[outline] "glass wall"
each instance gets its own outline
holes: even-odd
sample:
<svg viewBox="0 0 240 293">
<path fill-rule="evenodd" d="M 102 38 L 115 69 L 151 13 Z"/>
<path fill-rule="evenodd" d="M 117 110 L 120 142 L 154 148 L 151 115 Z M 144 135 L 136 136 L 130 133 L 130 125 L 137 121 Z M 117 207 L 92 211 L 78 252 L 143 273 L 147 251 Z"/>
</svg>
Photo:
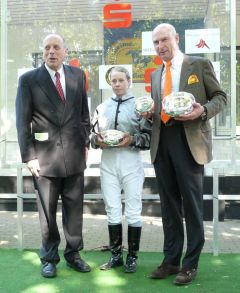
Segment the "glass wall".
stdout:
<svg viewBox="0 0 240 293">
<path fill-rule="evenodd" d="M 175 26 L 180 36 L 180 49 L 185 53 L 207 57 L 213 62 L 216 73 L 224 90 L 229 94 L 229 106 L 212 121 L 214 138 L 214 159 L 231 159 L 232 153 L 232 124 L 231 101 L 237 98 L 231 95 L 231 64 L 230 13 L 232 0 L 183 0 L 179 1 L 145 0 L 76 0 L 72 1 L 60 0 L 47 1 L 37 0 L 1 0 L 1 72 L 0 123 L 1 135 L 0 144 L 1 166 L 21 162 L 16 138 L 15 117 L 15 99 L 19 75 L 32 68 L 40 66 L 42 61 L 42 40 L 48 33 L 57 32 L 64 36 L 68 46 L 69 54 L 66 63 L 74 65 L 84 69 L 88 78 L 88 89 L 89 103 L 92 114 L 96 106 L 111 95 L 105 76 L 106 70 L 111 66 L 117 64 L 126 64 L 132 68 L 132 91 L 135 96 L 149 94 L 150 90 L 149 78 L 150 72 L 158 67 L 161 61 L 154 55 L 149 34 L 156 25 L 162 22 L 170 22 Z M 92 150 L 89 157 L 90 163 L 95 163 L 99 161 L 99 152 Z M 149 152 L 143 152 L 144 161 L 149 162 Z M 194 48 L 188 44 L 195 41 Z M 236 151 L 239 152 L 236 140 Z M 239 109 L 236 114 L 240 115 Z M 207 42 L 211 42 L 212 46 Z"/>
</svg>

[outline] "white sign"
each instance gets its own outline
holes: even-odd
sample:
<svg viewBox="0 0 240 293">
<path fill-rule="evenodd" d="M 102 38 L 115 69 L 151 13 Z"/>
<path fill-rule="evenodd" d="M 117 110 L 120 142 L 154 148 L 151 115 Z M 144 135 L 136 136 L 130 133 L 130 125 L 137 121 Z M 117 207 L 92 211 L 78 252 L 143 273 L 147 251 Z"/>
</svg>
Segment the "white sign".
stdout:
<svg viewBox="0 0 240 293">
<path fill-rule="evenodd" d="M 132 69 L 132 65 L 125 65 L 119 64 L 121 65 L 100 65 L 99 68 L 99 89 L 111 89 L 110 81 L 109 78 L 109 74 L 110 70 L 114 67 L 119 66 L 126 68 L 130 74 L 131 78 L 131 81 L 132 81 Z M 132 86 L 132 82 L 131 83 L 131 84 L 130 88 Z"/>
<path fill-rule="evenodd" d="M 217 79 L 220 84 L 220 62 L 218 61 L 216 62 L 212 62 L 212 66 L 213 65 L 216 76 Z"/>
<path fill-rule="evenodd" d="M 148 31 L 146 32 L 142 32 L 142 55 L 156 55 L 156 51 L 155 51 L 152 39 L 152 31 Z"/>
<path fill-rule="evenodd" d="M 203 29 L 189 30 L 185 30 L 185 52 L 186 54 L 207 53 L 216 53 L 220 52 L 220 29 L 216 28 L 218 29 Z"/>
</svg>

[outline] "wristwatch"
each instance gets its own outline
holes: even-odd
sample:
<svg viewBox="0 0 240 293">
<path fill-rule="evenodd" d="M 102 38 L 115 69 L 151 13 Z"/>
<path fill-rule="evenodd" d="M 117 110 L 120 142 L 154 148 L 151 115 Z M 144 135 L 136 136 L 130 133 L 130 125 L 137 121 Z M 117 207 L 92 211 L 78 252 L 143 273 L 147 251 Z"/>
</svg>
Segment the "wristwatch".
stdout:
<svg viewBox="0 0 240 293">
<path fill-rule="evenodd" d="M 207 118 L 207 109 L 204 105 L 203 108 L 204 106 L 204 111 L 203 112 L 200 116 L 203 121 L 205 121 Z"/>
</svg>

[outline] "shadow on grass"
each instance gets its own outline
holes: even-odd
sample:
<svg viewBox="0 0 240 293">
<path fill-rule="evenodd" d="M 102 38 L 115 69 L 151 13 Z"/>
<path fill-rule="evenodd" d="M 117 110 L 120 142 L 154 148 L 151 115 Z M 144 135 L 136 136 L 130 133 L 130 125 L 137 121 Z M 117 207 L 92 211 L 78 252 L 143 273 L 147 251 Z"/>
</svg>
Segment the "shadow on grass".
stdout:
<svg viewBox="0 0 240 293">
<path fill-rule="evenodd" d="M 34 250 L 27 250 L 20 252 L 16 250 L 0 249 L 0 257 L 1 261 L 0 274 L 0 292 L 5 293 L 56 293 L 60 292 L 73 293 L 126 293 L 130 292 L 145 293 L 160 292 L 164 293 L 179 292 L 190 292 L 199 293 L 203 292 L 234 293 L 240 292 L 239 276 L 240 268 L 240 254 L 225 254 L 215 257 L 210 254 L 202 254 L 200 262 L 198 276 L 192 285 L 180 287 L 173 285 L 174 275 L 165 280 L 153 280 L 148 277 L 151 271 L 157 267 L 161 261 L 162 257 L 161 253 L 140 252 L 138 262 L 139 266 L 136 274 L 125 274 L 122 267 L 108 271 L 100 271 L 99 266 L 109 259 L 109 252 L 92 251 L 88 252 L 82 252 L 81 255 L 91 266 L 93 270 L 89 273 L 79 273 L 67 267 L 61 253 L 62 260 L 57 267 L 57 278 L 51 279 L 43 278 L 40 273 L 40 262 L 38 256 L 38 252 Z"/>
</svg>

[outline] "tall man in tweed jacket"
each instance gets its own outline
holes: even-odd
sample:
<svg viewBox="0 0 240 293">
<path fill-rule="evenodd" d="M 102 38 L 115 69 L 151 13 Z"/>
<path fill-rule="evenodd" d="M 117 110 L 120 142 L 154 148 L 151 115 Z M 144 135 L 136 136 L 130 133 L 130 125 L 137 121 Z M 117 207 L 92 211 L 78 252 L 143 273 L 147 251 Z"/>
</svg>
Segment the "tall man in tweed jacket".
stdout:
<svg viewBox="0 0 240 293">
<path fill-rule="evenodd" d="M 178 285 L 185 285 L 191 283 L 196 276 L 200 254 L 204 244 L 203 211 L 203 185 L 204 165 L 212 160 L 212 143 L 211 128 L 209 120 L 222 110 L 226 104 L 227 100 L 226 94 L 221 89 L 214 72 L 211 62 L 204 58 L 184 55 L 179 49 L 179 36 L 171 24 L 162 23 L 153 30 L 152 38 L 156 53 L 163 59 L 163 63 L 151 76 L 152 96 L 154 103 L 152 110 L 144 115 L 153 119 L 152 139 L 150 149 L 151 159 L 155 169 L 161 203 L 164 237 L 164 258 L 160 266 L 151 274 L 151 278 L 163 279 L 173 274 L 177 274 L 174 283 Z M 171 60 L 172 92 L 184 91 L 192 94 L 195 98 L 192 112 L 169 120 L 166 124 L 160 120 L 165 73 L 165 63 Z M 187 235 L 187 246 L 185 255 L 182 260 L 184 238 L 183 213 L 185 218 Z"/>
</svg>

